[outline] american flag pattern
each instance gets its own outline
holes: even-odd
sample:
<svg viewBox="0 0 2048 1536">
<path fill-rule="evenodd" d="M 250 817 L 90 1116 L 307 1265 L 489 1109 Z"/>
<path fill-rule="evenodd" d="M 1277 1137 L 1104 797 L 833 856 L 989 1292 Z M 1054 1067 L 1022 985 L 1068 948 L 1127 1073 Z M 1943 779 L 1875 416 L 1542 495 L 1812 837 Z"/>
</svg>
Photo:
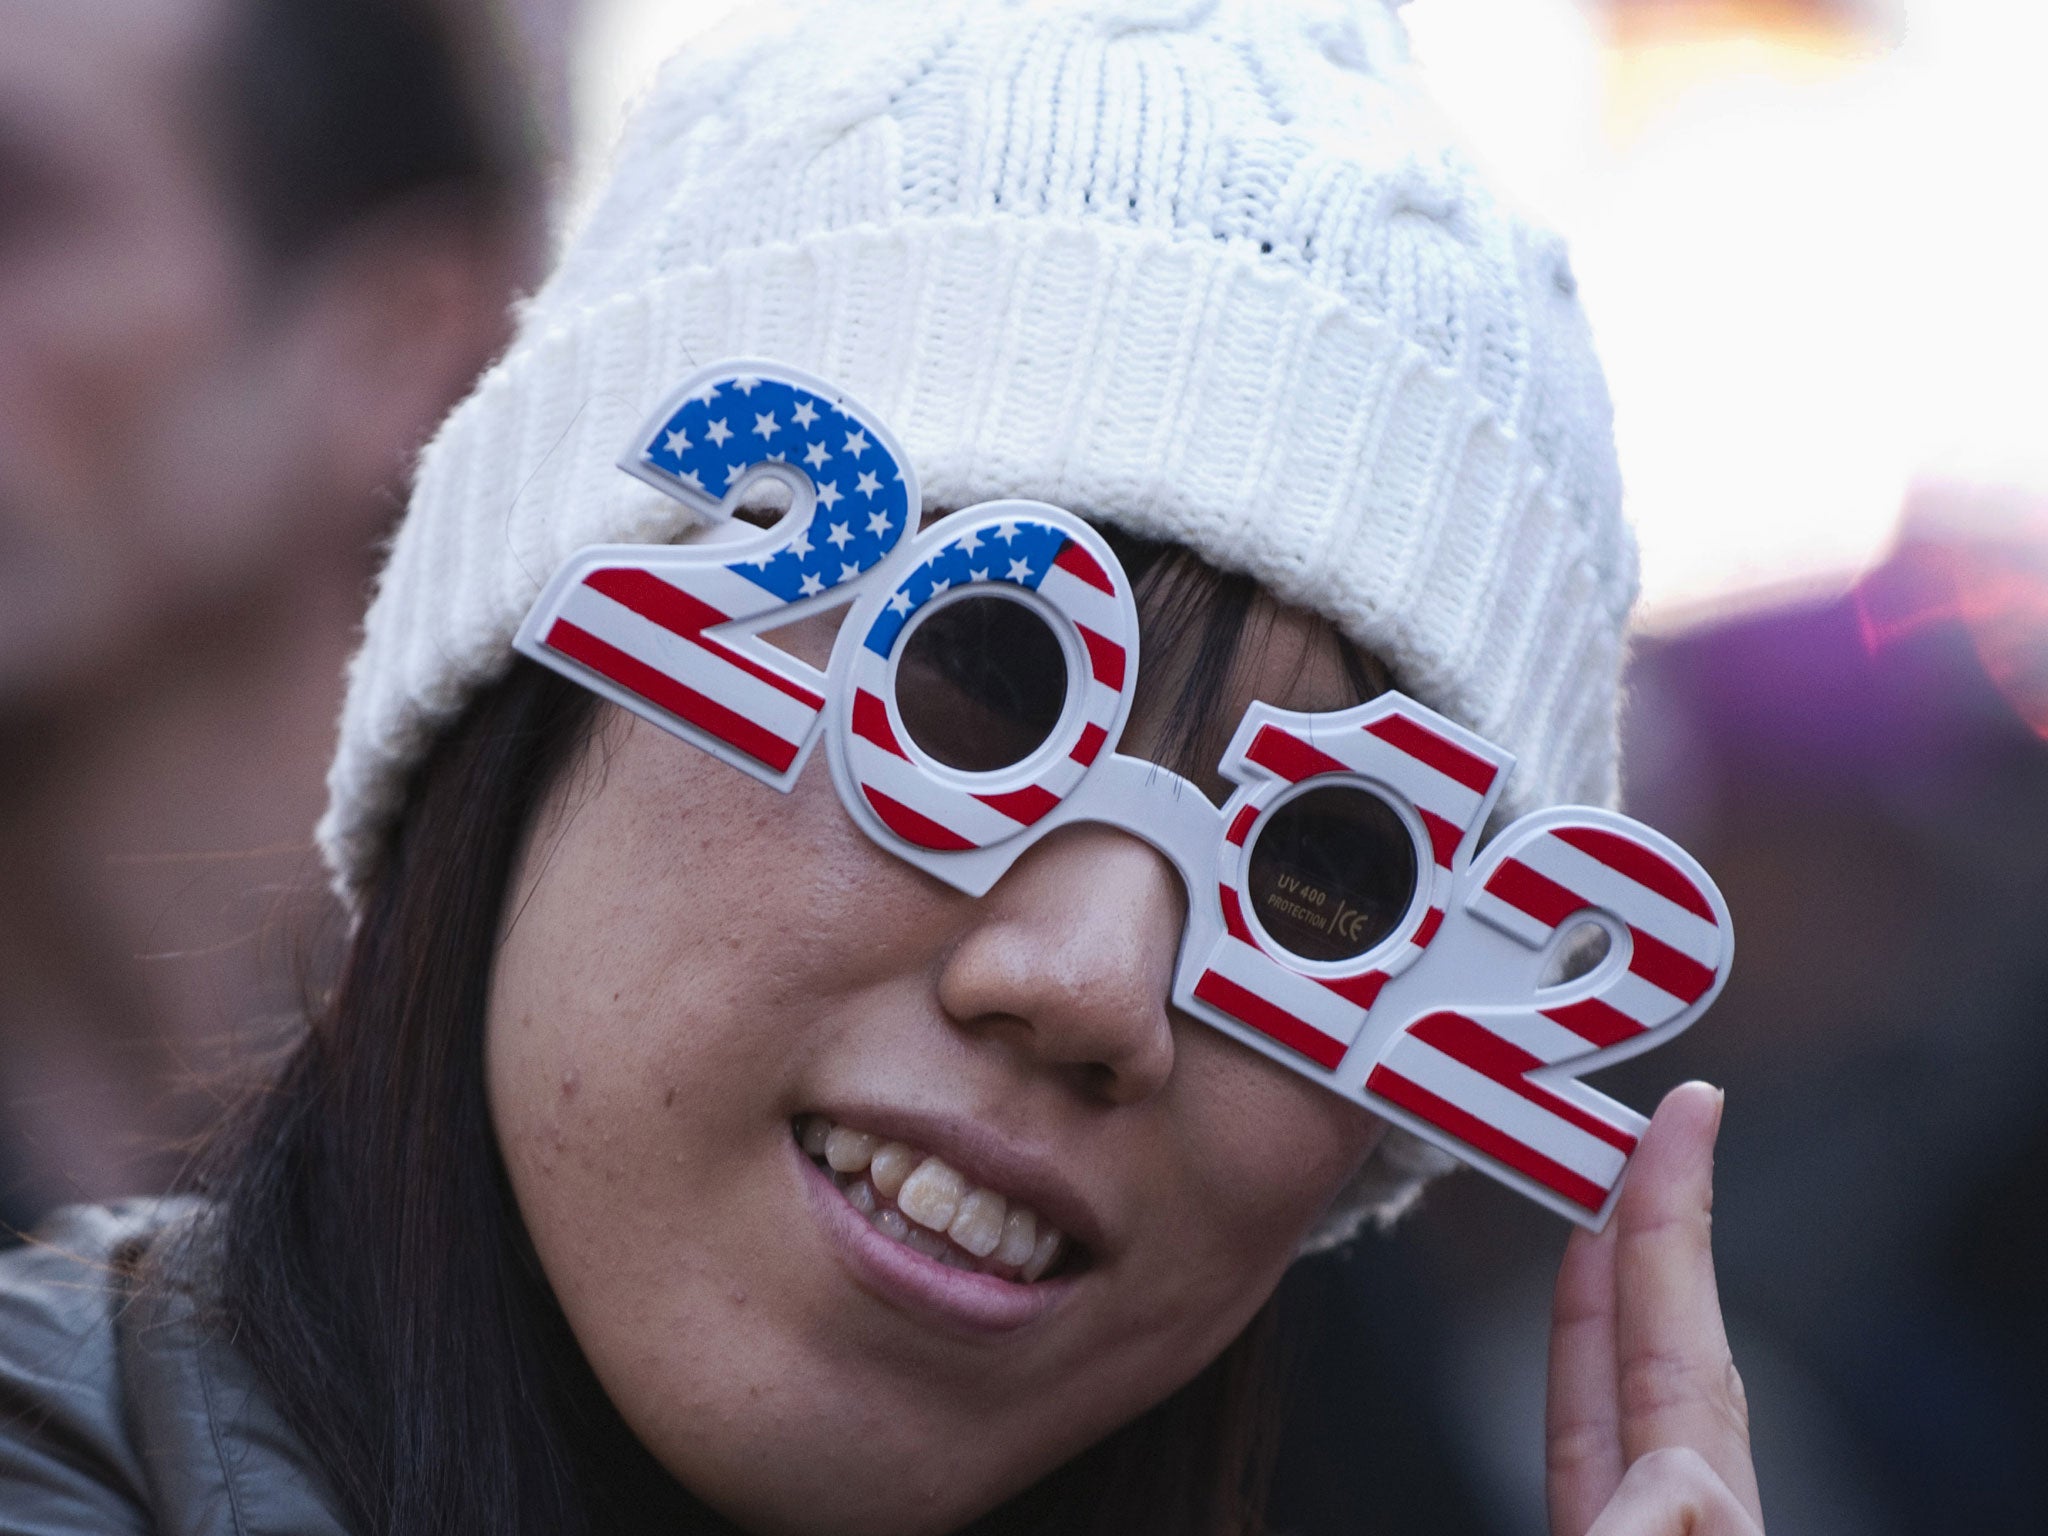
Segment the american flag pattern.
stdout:
<svg viewBox="0 0 2048 1536">
<path fill-rule="evenodd" d="M 961 852 L 999 844 L 1043 820 L 1083 781 L 1117 725 L 1121 703 L 1135 680 L 1135 610 L 1122 569 L 1107 551 L 1093 552 L 1075 529 L 999 506 L 950 516 L 922 537 L 910 569 L 882 601 L 854 654 L 845 741 L 847 765 L 863 797 L 889 833 L 914 848 L 936 853 Z M 932 767 L 910 748 L 894 714 L 891 683 L 895 654 L 919 614 L 936 599 L 975 587 L 1011 586 L 1037 594 L 1079 642 L 1068 654 L 1085 658 L 1083 683 L 1045 746 L 1017 773 L 967 777 Z"/>
<path fill-rule="evenodd" d="M 1669 840 L 1626 818 L 1567 811 L 1540 813 L 1509 829 L 1468 879 L 1463 905 L 1470 913 L 1533 949 L 1544 947 L 1560 928 L 1598 911 L 1622 926 L 1627 951 L 1625 965 L 1602 964 L 1585 987 L 1566 987 L 1555 1003 L 1533 999 L 1524 1007 L 1431 1011 L 1393 1037 L 1366 1078 L 1365 1090 L 1585 1212 L 1599 1214 L 1618 1183 L 1643 1122 L 1635 1113 L 1576 1081 L 1552 1088 L 1536 1075 L 1618 1046 L 1694 1014 L 1724 976 L 1730 956 L 1729 934 L 1707 877 Z"/>
<path fill-rule="evenodd" d="M 1681 1030 L 1712 1000 L 1733 959 L 1726 909 L 1708 876 L 1669 840 L 1626 817 L 1580 808 L 1541 812 L 1510 827 L 1474 862 L 1479 834 L 1513 759 L 1434 712 L 1393 693 L 1341 713 L 1311 716 L 1253 704 L 1222 765 L 1240 789 L 1219 813 L 1173 773 L 1149 768 L 1082 811 L 1152 839 L 1189 881 L 1191 936 L 1175 978 L 1178 1003 L 1590 1226 L 1605 1212 L 1645 1121 L 1572 1076 L 1593 1055 L 1607 1061 Z M 717 547 L 592 547 L 555 575 L 520 631 L 518 648 L 780 789 L 791 789 L 832 699 L 834 774 L 849 810 L 890 850 L 966 890 L 970 863 L 991 878 L 1115 750 L 1138 668 L 1136 611 L 1126 576 L 1098 535 L 1070 515 L 1035 503 L 994 504 L 955 514 L 912 538 L 920 503 L 914 471 L 885 428 L 822 381 L 768 364 L 726 364 L 696 376 L 651 423 L 621 466 L 708 516 L 723 515 L 732 490 L 760 472 L 808 489 L 808 506 L 756 540 Z M 1061 631 L 1071 666 L 1068 706 L 1050 741 L 1014 772 L 969 776 L 935 766 L 908 744 L 892 699 L 894 654 L 926 607 L 975 584 L 1026 590 Z M 1296 792 L 1321 780 L 1364 782 L 1414 817 L 1420 893 L 1388 941 L 1352 963 L 1305 963 L 1263 936 L 1244 886 L 1261 822 Z M 1556 934 L 1592 914 L 1627 948 L 1580 982 L 1519 996 L 1513 954 L 1544 953 Z M 756 638 L 754 629 L 859 596 L 828 676 Z M 1443 1006 L 1462 991 L 1485 1004 Z"/>
<path fill-rule="evenodd" d="M 1192 998 L 1329 1070 L 1334 1070 L 1357 1038 L 1383 986 L 1421 957 L 1442 924 L 1453 864 L 1481 825 L 1507 761 L 1488 744 L 1402 696 L 1389 694 L 1340 716 L 1310 717 L 1256 706 L 1224 762 L 1225 773 L 1246 786 L 1226 806 L 1227 830 L 1217 878 L 1224 931 L 1202 963 Z M 1382 946 L 1351 965 L 1308 965 L 1263 938 L 1247 916 L 1246 870 L 1259 823 L 1300 785 L 1328 776 L 1338 781 L 1366 778 L 1418 813 L 1428 844 L 1418 850 L 1418 877 L 1426 902 Z"/>
<path fill-rule="evenodd" d="M 810 381 L 765 373 L 701 375 L 643 437 L 625 468 L 702 511 L 715 511 L 735 487 L 764 465 L 802 476 L 815 491 L 810 512 L 744 547 L 652 549 L 587 571 L 559 593 L 548 622 L 538 630 L 543 649 L 603 679 L 615 697 L 758 776 L 782 785 L 798 770 L 825 707 L 823 674 L 750 635 L 713 636 L 719 625 L 762 618 L 852 585 L 888 557 L 908 532 L 917 489 L 883 430 L 856 407 Z"/>
</svg>

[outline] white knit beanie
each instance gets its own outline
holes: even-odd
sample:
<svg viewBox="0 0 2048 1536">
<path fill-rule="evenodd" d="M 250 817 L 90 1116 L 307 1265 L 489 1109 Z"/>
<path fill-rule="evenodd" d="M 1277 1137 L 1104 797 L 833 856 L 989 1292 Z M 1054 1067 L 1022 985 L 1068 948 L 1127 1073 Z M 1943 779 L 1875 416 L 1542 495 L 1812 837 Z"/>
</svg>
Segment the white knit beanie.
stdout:
<svg viewBox="0 0 2048 1536">
<path fill-rule="evenodd" d="M 1183 546 L 1328 619 L 1388 665 L 1402 689 L 1517 754 L 1503 809 L 1614 798 L 1619 669 L 1636 568 L 1620 505 L 1608 399 L 1560 241 L 1527 225 L 1482 185 L 1414 84 L 1399 18 L 1382 0 L 842 0 L 774 13 L 670 63 L 627 134 L 609 181 L 549 283 L 521 314 L 514 344 L 428 448 L 355 657 L 320 842 L 345 901 L 357 905 L 398 814 L 409 774 L 477 690 L 507 671 L 513 634 L 545 579 L 578 548 L 597 542 L 671 542 L 694 531 L 691 513 L 614 466 L 647 414 L 691 371 L 726 357 L 775 358 L 833 382 L 885 420 L 910 453 L 931 508 L 1026 496 Z M 1441 1156 L 1403 1137 L 1366 1174 L 1386 1182 L 1346 1211 L 1398 1202 Z"/>
</svg>

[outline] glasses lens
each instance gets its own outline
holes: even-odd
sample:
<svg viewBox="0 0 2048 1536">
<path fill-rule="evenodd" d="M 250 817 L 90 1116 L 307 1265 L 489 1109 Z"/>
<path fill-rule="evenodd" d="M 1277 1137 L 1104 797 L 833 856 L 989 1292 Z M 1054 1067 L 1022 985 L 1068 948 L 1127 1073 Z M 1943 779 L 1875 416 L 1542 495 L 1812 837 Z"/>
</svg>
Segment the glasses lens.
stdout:
<svg viewBox="0 0 2048 1536">
<path fill-rule="evenodd" d="M 965 772 L 992 772 L 1023 761 L 1040 747 L 1058 726 L 1067 697 L 1067 668 L 1062 647 L 1046 619 L 1034 609 L 1003 595 L 974 595 L 933 610 L 906 638 L 896 674 L 896 706 L 904 727 L 921 751 L 945 766 Z"/>
<path fill-rule="evenodd" d="M 1259 923 L 1273 940 L 1297 957 L 1310 961 L 1337 961 L 1364 955 L 1393 931 L 1410 905 L 1418 880 L 1415 847 L 1407 826 L 1383 799 L 1360 786 L 1334 785 L 1311 789 L 1268 816 L 1250 851 L 1248 889 Z"/>
</svg>

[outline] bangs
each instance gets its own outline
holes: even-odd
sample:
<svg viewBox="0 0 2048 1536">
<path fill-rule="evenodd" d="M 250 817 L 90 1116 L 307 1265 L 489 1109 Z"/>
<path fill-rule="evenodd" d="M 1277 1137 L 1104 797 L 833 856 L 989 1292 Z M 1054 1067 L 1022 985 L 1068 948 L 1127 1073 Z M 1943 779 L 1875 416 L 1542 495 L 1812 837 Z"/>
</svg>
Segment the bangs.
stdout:
<svg viewBox="0 0 2048 1536">
<path fill-rule="evenodd" d="M 1101 524 L 1095 525 L 1131 580 L 1140 618 L 1141 666 L 1168 685 L 1159 762 L 1196 783 L 1213 784 L 1222 752 L 1238 720 L 1227 711 L 1242 662 L 1268 640 L 1279 608 L 1252 577 L 1221 572 L 1184 546 L 1145 538 Z M 1390 690 L 1395 684 L 1382 662 L 1333 629 L 1328 634 L 1356 704 Z M 1296 667 L 1305 667 L 1310 653 L 1304 648 Z"/>
</svg>

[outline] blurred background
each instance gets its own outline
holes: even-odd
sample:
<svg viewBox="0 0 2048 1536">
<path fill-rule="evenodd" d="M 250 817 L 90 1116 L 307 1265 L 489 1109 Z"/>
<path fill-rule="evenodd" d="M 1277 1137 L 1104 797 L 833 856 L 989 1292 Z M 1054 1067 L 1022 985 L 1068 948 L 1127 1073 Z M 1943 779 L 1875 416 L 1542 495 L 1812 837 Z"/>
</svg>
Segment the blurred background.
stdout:
<svg viewBox="0 0 2048 1536">
<path fill-rule="evenodd" d="M 1646 585 L 1627 725 L 1629 806 L 1702 857 L 1737 915 L 1742 963 L 1706 1023 L 1601 1084 L 1640 1108 L 1687 1074 L 1727 1087 L 1716 1238 L 1731 1329 L 1751 1395 L 1766 1506 L 1776 1535 L 2038 1532 L 2025 1452 L 2048 1436 L 2048 587 L 2048 257 L 2038 205 L 2048 184 L 2048 12 L 2018 0 L 1416 0 L 1406 8 L 1418 60 L 1482 163 L 1567 234 L 1610 377 Z M 413 450 L 504 340 L 506 302 L 532 285 L 659 59 L 738 7 L 713 0 L 0 0 L 0 1219 L 22 1226 L 55 1203 L 163 1185 L 212 1113 L 219 1064 L 289 1022 L 303 978 L 319 976 L 323 892 L 309 843 L 350 636 Z M 1294 1533 L 1540 1533 L 1542 1380 L 1548 1291 L 1562 1226 L 1476 1177 L 1452 1177 L 1398 1234 L 1299 1266 L 1287 1285 L 1291 1412 L 1273 1515 Z"/>
</svg>

